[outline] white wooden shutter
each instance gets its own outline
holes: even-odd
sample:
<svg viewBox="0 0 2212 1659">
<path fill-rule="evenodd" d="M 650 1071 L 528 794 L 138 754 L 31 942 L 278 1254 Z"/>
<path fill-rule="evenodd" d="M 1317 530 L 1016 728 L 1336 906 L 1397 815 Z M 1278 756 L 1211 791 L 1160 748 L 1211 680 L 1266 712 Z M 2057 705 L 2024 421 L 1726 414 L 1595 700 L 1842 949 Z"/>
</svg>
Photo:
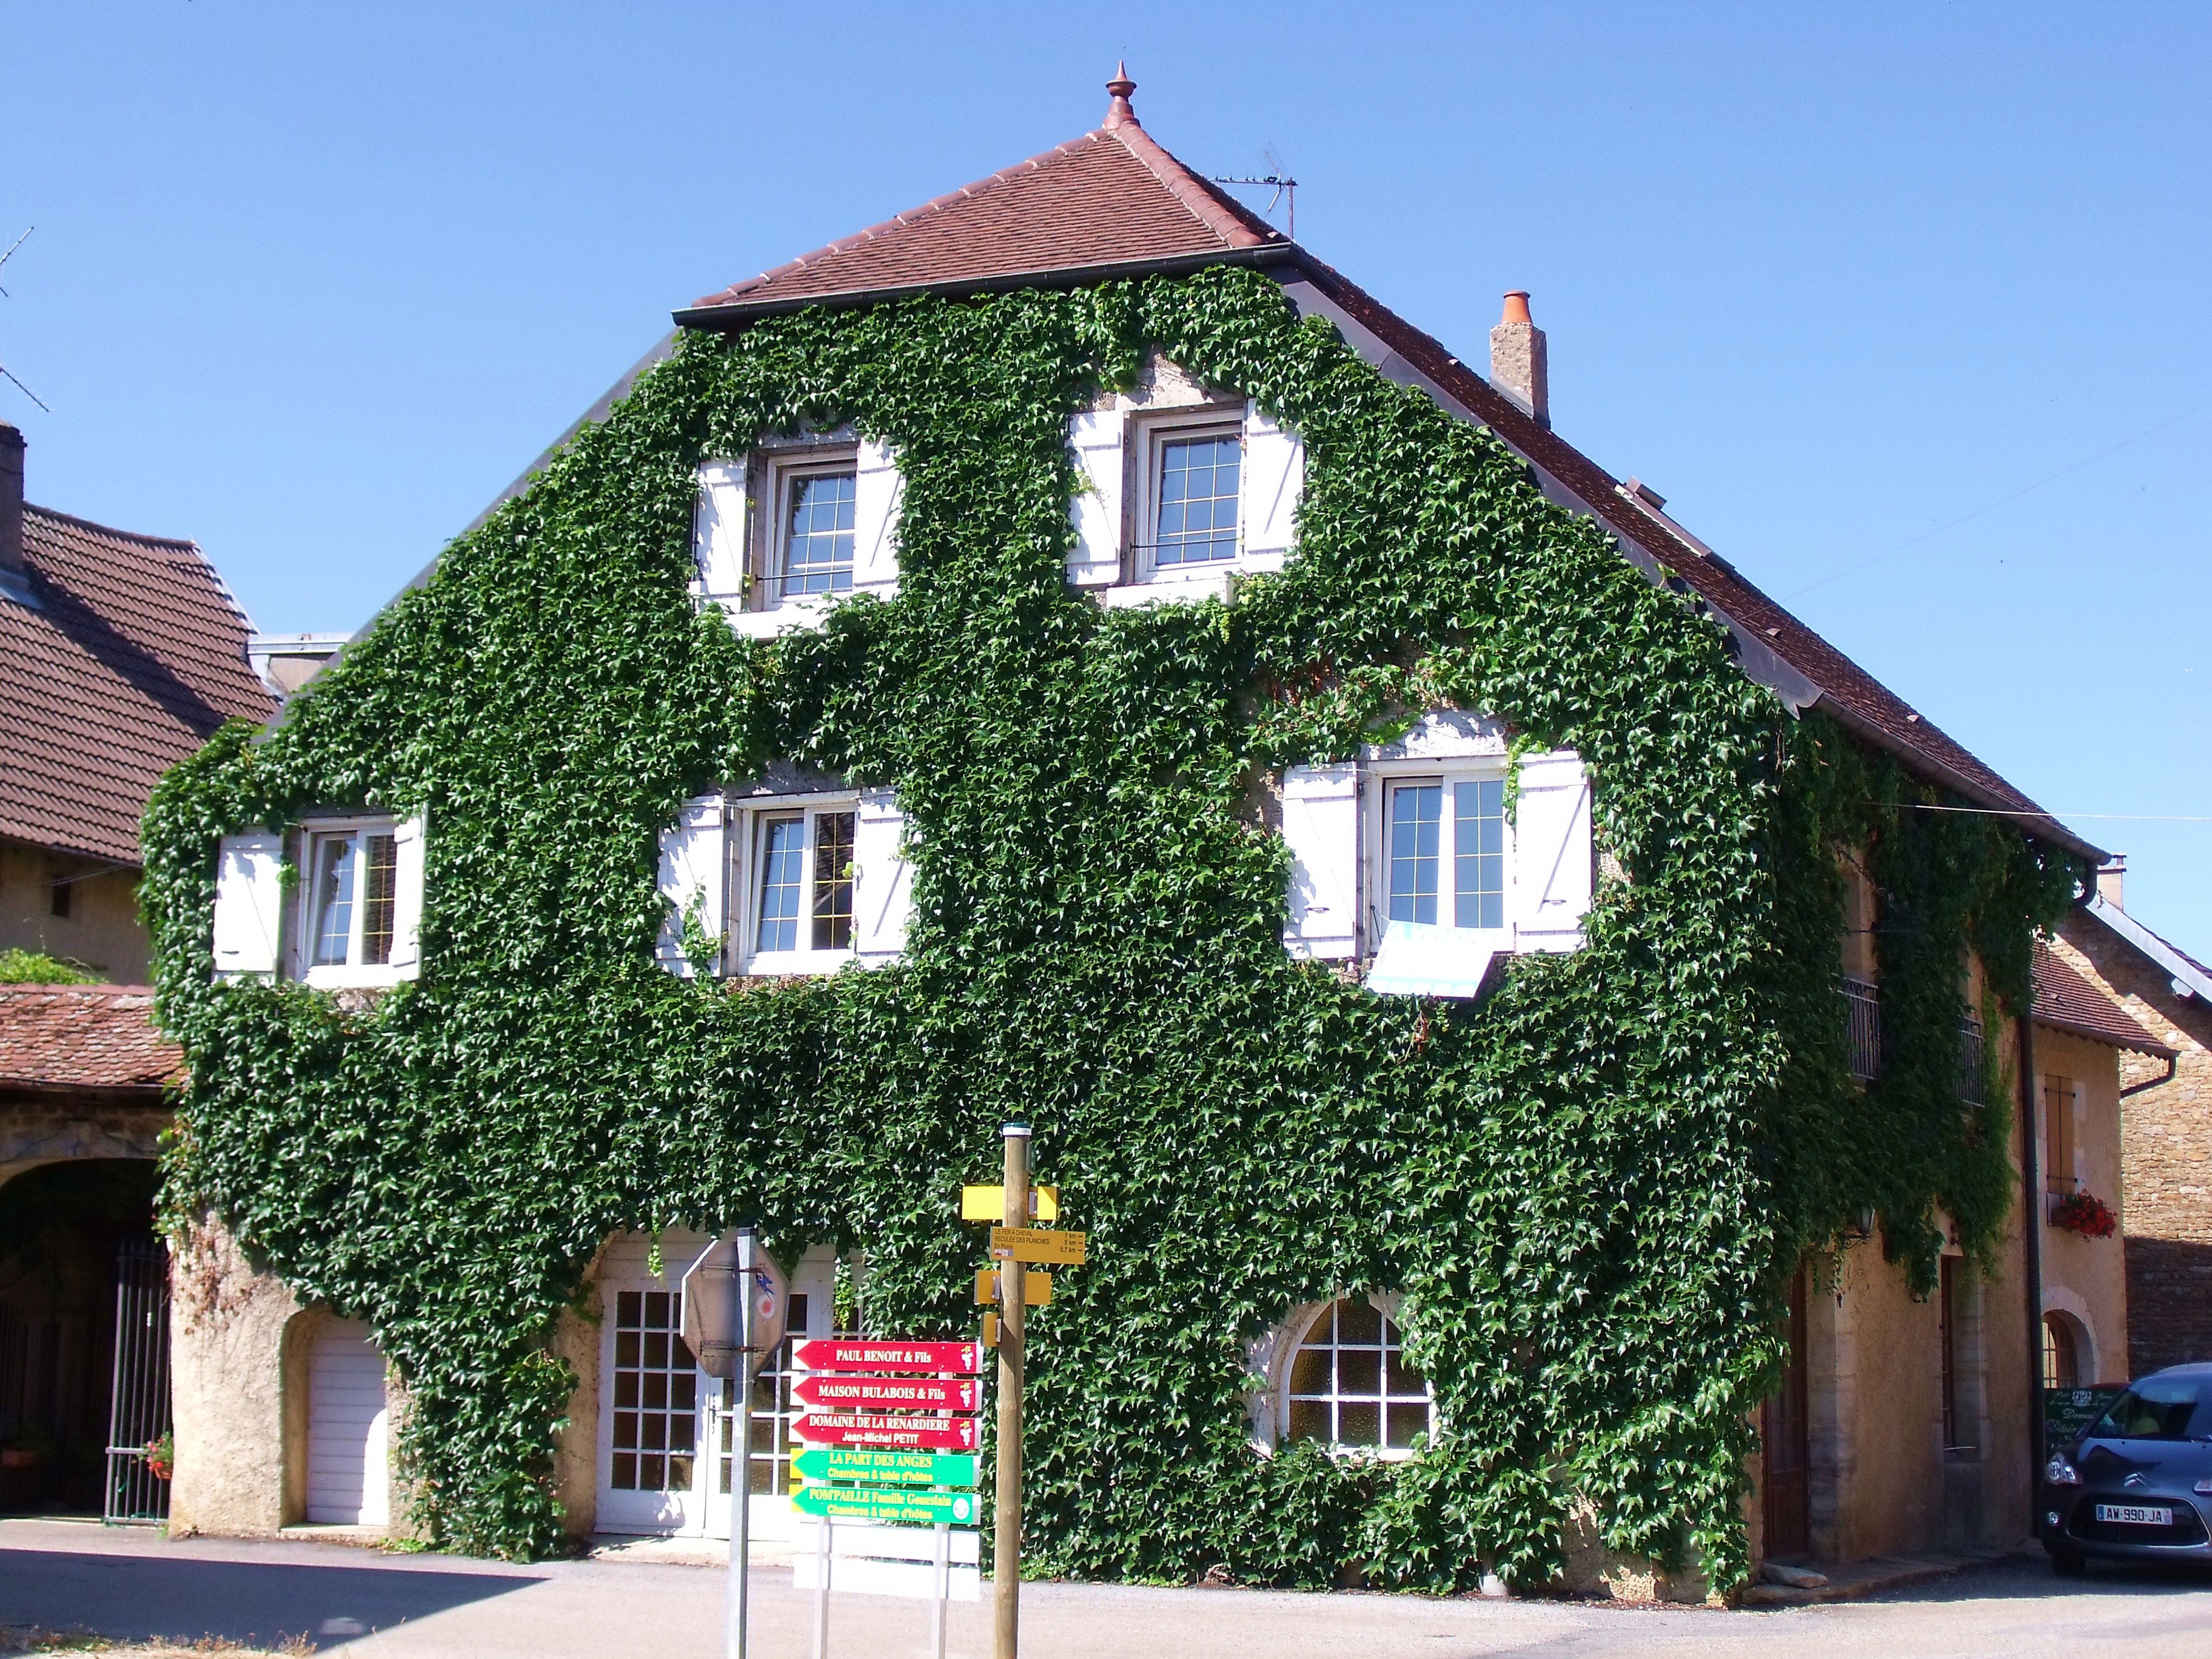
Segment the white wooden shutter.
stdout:
<svg viewBox="0 0 2212 1659">
<path fill-rule="evenodd" d="M 420 970 L 420 933 L 424 884 L 424 821 L 419 817 L 399 823 L 394 832 L 395 867 L 393 934 L 388 963 L 404 977 L 413 977 Z"/>
<path fill-rule="evenodd" d="M 854 489 L 854 590 L 890 599 L 896 594 L 898 575 L 896 538 L 903 484 L 890 451 L 882 444 L 862 439 L 859 445 Z"/>
<path fill-rule="evenodd" d="M 1240 513 L 1243 555 L 1279 557 L 1291 550 L 1295 512 L 1303 486 L 1304 459 L 1303 441 L 1251 404 L 1244 420 Z"/>
<path fill-rule="evenodd" d="M 726 884 L 725 812 L 720 795 L 687 799 L 676 824 L 660 833 L 658 886 L 670 909 L 664 920 L 656 955 L 661 966 L 680 977 L 694 977 L 695 969 L 683 950 L 685 918 L 696 905 L 706 934 L 719 945 L 724 941 Z"/>
<path fill-rule="evenodd" d="M 266 831 L 222 838 L 214 916 L 213 951 L 216 970 L 223 977 L 274 974 L 277 966 L 283 901 L 282 866 L 283 846 L 282 836 Z"/>
<path fill-rule="evenodd" d="M 1513 905 L 1517 950 L 1569 951 L 1583 945 L 1582 920 L 1590 906 L 1592 889 L 1591 798 L 1587 774 L 1574 751 L 1562 750 L 1522 757 L 1514 834 Z"/>
<path fill-rule="evenodd" d="M 1358 781 L 1357 763 L 1348 763 L 1286 769 L 1283 786 L 1283 836 L 1292 857 L 1285 945 L 1294 957 L 1346 958 L 1358 954 Z"/>
<path fill-rule="evenodd" d="M 747 514 L 746 463 L 741 459 L 704 463 L 699 469 L 699 493 L 695 518 L 694 554 L 696 573 L 692 591 L 704 601 L 718 601 L 732 611 L 744 608 Z"/>
<path fill-rule="evenodd" d="M 854 897 L 856 956 L 864 965 L 877 965 L 894 960 L 902 951 L 911 904 L 911 871 L 901 845 L 904 823 L 890 788 L 877 788 L 861 792 L 855 824 Z"/>
<path fill-rule="evenodd" d="M 1123 412 L 1117 410 L 1079 413 L 1070 420 L 1070 440 L 1075 459 L 1078 491 L 1070 507 L 1078 541 L 1066 565 L 1068 580 L 1078 587 L 1110 587 L 1121 579 L 1123 521 Z"/>
</svg>

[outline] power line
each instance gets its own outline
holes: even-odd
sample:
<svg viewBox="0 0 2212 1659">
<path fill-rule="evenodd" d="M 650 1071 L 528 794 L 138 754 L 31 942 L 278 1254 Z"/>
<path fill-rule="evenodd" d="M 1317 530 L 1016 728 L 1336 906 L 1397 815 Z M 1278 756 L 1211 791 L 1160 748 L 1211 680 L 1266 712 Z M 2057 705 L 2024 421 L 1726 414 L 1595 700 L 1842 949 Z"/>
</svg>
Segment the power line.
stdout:
<svg viewBox="0 0 2212 1659">
<path fill-rule="evenodd" d="M 1890 802 L 1879 804 L 1901 809 L 2004 817 L 2057 818 L 2124 822 L 2160 822 L 2212 824 L 2212 815 L 2160 815 L 2064 811 L 2049 809 L 1997 809 L 1911 802 Z"/>
</svg>

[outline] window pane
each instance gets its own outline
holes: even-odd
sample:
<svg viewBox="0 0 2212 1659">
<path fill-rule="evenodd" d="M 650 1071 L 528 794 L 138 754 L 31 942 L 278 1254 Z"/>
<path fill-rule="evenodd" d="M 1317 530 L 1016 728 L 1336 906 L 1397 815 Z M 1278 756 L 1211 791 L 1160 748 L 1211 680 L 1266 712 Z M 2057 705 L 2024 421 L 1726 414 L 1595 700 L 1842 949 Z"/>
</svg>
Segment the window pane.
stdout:
<svg viewBox="0 0 2212 1659">
<path fill-rule="evenodd" d="M 1291 1404 L 1287 1438 L 1292 1441 L 1309 1439 L 1328 1440 L 1331 1438 L 1330 1408 L 1325 1401 L 1293 1401 Z"/>
<path fill-rule="evenodd" d="M 390 834 L 369 834 L 361 838 L 363 853 L 363 912 L 361 960 L 366 964 L 388 964 L 392 945 L 396 902 L 396 837 Z"/>
<path fill-rule="evenodd" d="M 1389 920 L 1432 925 L 1436 922 L 1442 798 L 1442 785 L 1396 785 L 1389 790 Z"/>
<path fill-rule="evenodd" d="M 1392 1397 L 1412 1396 L 1425 1397 L 1426 1387 L 1425 1376 L 1406 1362 L 1401 1351 L 1393 1346 L 1387 1356 L 1386 1376 L 1387 1390 Z"/>
<path fill-rule="evenodd" d="M 1425 1400 L 1415 1403 L 1394 1402 L 1387 1407 L 1388 1436 L 1385 1443 L 1395 1449 L 1411 1447 L 1415 1436 L 1428 1432 L 1430 1407 Z"/>
<path fill-rule="evenodd" d="M 1379 1345 L 1383 1340 L 1383 1322 L 1381 1313 L 1363 1297 L 1348 1297 L 1337 1304 L 1337 1340 L 1341 1344 Z"/>
<path fill-rule="evenodd" d="M 1294 1357 L 1291 1381 L 1291 1392 L 1295 1395 L 1322 1395 L 1329 1392 L 1331 1374 L 1328 1350 L 1321 1346 L 1300 1349 Z"/>
<path fill-rule="evenodd" d="M 617 1292 L 617 1328 L 636 1328 L 640 1321 L 641 1306 L 641 1293 L 633 1290 Z"/>
<path fill-rule="evenodd" d="M 853 850 L 855 815 L 850 811 L 820 813 L 815 818 L 814 896 L 811 939 L 815 950 L 844 950 L 851 947 L 853 916 Z"/>
<path fill-rule="evenodd" d="M 789 483 L 781 594 L 790 596 L 846 592 L 851 588 L 854 554 L 855 475 L 850 471 L 793 478 Z"/>
<path fill-rule="evenodd" d="M 759 915 L 757 948 L 763 951 L 793 951 L 799 947 L 799 927 L 805 882 L 805 823 L 799 815 L 765 820 L 762 829 Z"/>
<path fill-rule="evenodd" d="M 1167 440 L 1161 444 L 1155 549 L 1155 563 L 1167 567 L 1231 558 L 1237 550 L 1242 442 L 1237 436 L 1225 435 Z"/>
<path fill-rule="evenodd" d="M 1381 1353 L 1377 1350 L 1341 1349 L 1337 1355 L 1337 1391 L 1340 1396 L 1379 1397 L 1381 1391 Z"/>
<path fill-rule="evenodd" d="M 643 1406 L 652 1409 L 665 1409 L 668 1404 L 668 1377 L 665 1373 L 655 1372 L 643 1377 Z"/>
<path fill-rule="evenodd" d="M 1339 1443 L 1348 1446 L 1378 1446 L 1382 1444 L 1380 1407 L 1376 1404 L 1345 1401 L 1339 1406 L 1337 1439 Z"/>
<path fill-rule="evenodd" d="M 317 841 L 312 957 L 313 965 L 343 965 L 348 963 L 350 942 L 356 855 L 352 838 L 334 836 Z"/>
<path fill-rule="evenodd" d="M 1504 925 L 1504 781 L 1482 780 L 1455 783 L 1455 926 L 1463 928 L 1502 928 Z"/>
<path fill-rule="evenodd" d="M 617 1454 L 613 1457 L 612 1486 L 618 1490 L 635 1490 L 637 1486 L 637 1460 L 635 1454 Z"/>
</svg>

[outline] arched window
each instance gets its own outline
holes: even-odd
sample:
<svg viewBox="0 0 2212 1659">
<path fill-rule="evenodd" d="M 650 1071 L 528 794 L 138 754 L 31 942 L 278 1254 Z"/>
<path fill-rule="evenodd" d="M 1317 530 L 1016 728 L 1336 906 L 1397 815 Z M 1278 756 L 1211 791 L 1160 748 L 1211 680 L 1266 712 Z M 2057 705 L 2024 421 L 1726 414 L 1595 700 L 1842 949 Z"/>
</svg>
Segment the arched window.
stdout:
<svg viewBox="0 0 2212 1659">
<path fill-rule="evenodd" d="M 1336 1300 L 1313 1315 L 1292 1352 L 1284 1393 L 1283 1441 L 1311 1439 L 1341 1447 L 1403 1451 L 1431 1428 L 1431 1400 L 1426 1380 L 1404 1360 L 1398 1328 L 1374 1302 L 1362 1296 Z"/>
<path fill-rule="evenodd" d="M 2043 1383 L 2045 1388 L 2070 1389 L 2082 1385 L 2080 1349 L 2069 1317 L 2063 1313 L 2052 1312 L 2045 1315 L 2043 1324 Z"/>
</svg>

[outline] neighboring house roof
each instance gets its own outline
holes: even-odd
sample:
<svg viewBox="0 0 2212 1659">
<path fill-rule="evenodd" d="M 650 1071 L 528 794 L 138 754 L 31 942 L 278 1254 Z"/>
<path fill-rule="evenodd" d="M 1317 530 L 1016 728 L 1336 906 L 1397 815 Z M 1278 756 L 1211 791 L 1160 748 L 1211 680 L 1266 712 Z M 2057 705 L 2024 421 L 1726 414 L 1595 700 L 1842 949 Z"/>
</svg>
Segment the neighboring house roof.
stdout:
<svg viewBox="0 0 2212 1659">
<path fill-rule="evenodd" d="M 1364 331 L 1384 374 L 1421 386 L 1466 417 L 1484 425 L 1652 565 L 1701 597 L 1731 629 L 1745 672 L 1776 690 L 1792 708 L 1821 707 L 1854 732 L 1975 804 L 2017 817 L 2026 830 L 2101 862 L 2103 853 L 2063 825 L 1662 514 L 1624 495 L 1620 482 L 1553 433 L 1439 343 L 1193 173 L 1143 132 L 1127 101 L 1133 85 L 1117 76 L 1105 125 L 1082 137 L 676 312 L 679 325 L 719 329 L 808 303 L 851 304 L 915 293 L 957 294 L 1081 282 L 1233 262 L 1264 264 L 1288 287 L 1306 283 L 1354 340 Z"/>
<path fill-rule="evenodd" d="M 138 821 L 155 781 L 169 766 L 197 750 L 228 717 L 267 721 L 276 703 L 246 661 L 247 617 L 193 542 L 131 534 L 27 503 L 21 542 L 31 605 L 0 597 L 0 836 L 122 864 L 139 864 Z"/>
<path fill-rule="evenodd" d="M 156 1089 L 180 1075 L 184 1065 L 181 1050 L 152 1024 L 154 991 L 145 986 L 0 984 L 0 1089 Z"/>
<path fill-rule="evenodd" d="M 2107 902 L 2101 894 L 2094 894 L 2081 908 L 2170 975 L 2177 993 L 2202 999 L 2212 1005 L 2212 970 L 2159 935 L 2123 909 Z"/>
<path fill-rule="evenodd" d="M 2176 1050 L 2155 1039 L 2117 1002 L 2039 942 L 2034 948 L 2034 991 L 2033 1014 L 2037 1024 L 2165 1060 L 2175 1057 Z"/>
</svg>

